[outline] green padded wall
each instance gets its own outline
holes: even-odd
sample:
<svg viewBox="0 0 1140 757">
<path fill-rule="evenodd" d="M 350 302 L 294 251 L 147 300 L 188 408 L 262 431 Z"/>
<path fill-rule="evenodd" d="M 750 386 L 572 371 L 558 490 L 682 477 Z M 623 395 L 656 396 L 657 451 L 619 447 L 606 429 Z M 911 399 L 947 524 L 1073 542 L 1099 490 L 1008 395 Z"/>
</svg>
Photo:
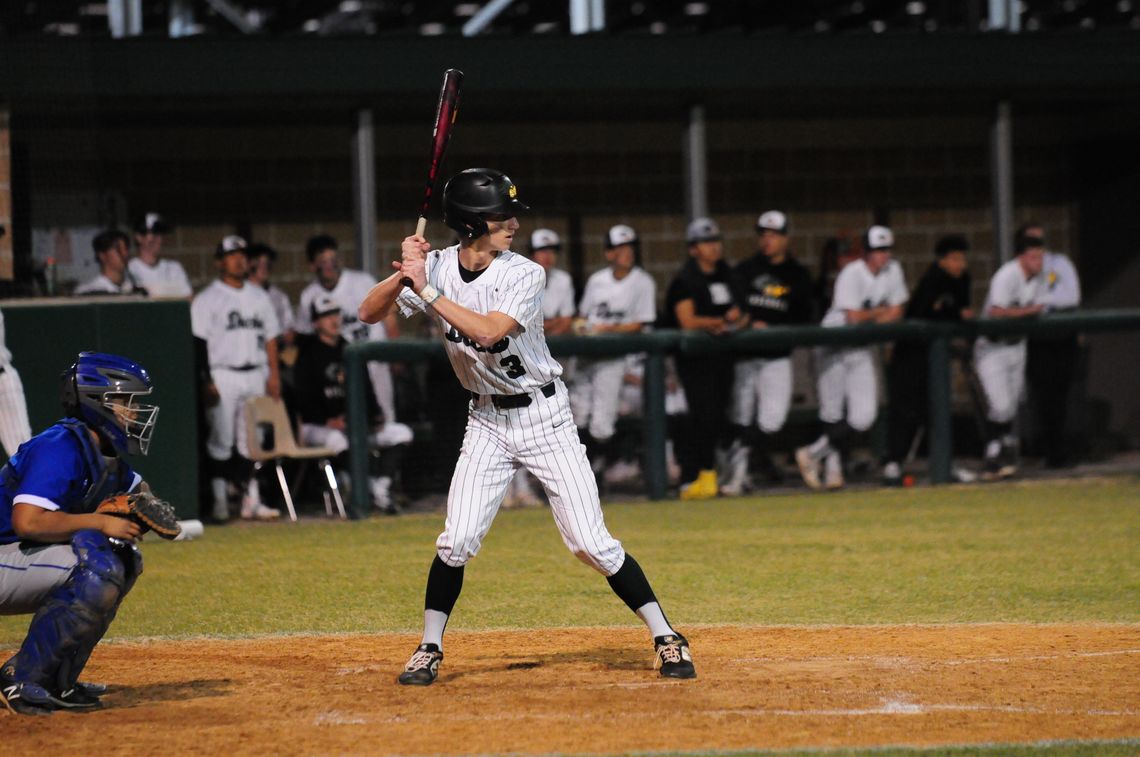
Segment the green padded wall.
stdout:
<svg viewBox="0 0 1140 757">
<path fill-rule="evenodd" d="M 150 372 L 155 388 L 151 397 L 160 410 L 149 454 L 130 461 L 160 496 L 172 502 L 180 518 L 198 518 L 198 495 L 197 396 L 194 379 L 193 354 L 188 301 L 80 299 L 0 301 L 4 317 L 7 344 L 24 386 L 33 434 L 60 419 L 58 376 L 82 350 L 93 350 L 119 354 L 139 362 Z"/>
</svg>

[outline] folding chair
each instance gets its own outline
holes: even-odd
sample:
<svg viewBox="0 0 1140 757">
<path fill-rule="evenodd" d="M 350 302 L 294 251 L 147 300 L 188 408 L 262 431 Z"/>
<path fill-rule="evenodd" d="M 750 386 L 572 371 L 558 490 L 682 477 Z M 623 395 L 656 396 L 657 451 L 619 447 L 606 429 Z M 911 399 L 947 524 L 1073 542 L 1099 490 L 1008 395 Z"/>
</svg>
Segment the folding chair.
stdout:
<svg viewBox="0 0 1140 757">
<path fill-rule="evenodd" d="M 336 476 L 330 461 L 336 454 L 332 449 L 321 447 L 304 447 L 297 445 L 284 403 L 280 400 L 265 396 L 249 398 L 244 409 L 248 432 L 250 459 L 254 461 L 256 470 L 260 470 L 265 462 L 272 461 L 275 467 L 278 482 L 291 520 L 298 521 L 290 489 L 287 484 L 281 462 L 287 459 L 301 462 L 315 461 L 324 472 L 328 488 L 323 494 L 326 513 L 333 516 L 332 502 L 334 502 L 341 518 L 346 519 L 347 515 Z M 265 447 L 262 429 L 272 430 L 272 446 Z"/>
</svg>

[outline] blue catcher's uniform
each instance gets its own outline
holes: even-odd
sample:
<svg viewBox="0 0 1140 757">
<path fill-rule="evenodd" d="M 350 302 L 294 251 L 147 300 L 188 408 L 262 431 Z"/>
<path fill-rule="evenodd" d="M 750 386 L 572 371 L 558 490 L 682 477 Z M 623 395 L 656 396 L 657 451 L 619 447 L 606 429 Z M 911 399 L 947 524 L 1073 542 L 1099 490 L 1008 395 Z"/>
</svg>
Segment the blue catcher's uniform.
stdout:
<svg viewBox="0 0 1140 757">
<path fill-rule="evenodd" d="M 76 514 L 91 513 L 106 496 L 136 488 L 143 479 L 120 457 L 104 457 L 83 421 L 65 418 L 25 443 L 0 471 L 0 615 L 36 613 L 20 651 L 0 668 L 0 688 L 21 682 L 25 687 L 40 687 L 55 701 L 74 689 L 78 676 L 93 649 L 106 631 L 124 597 L 142 570 L 142 556 L 133 544 L 114 540 L 95 530 L 78 531 L 67 543 L 47 544 L 21 541 L 12 528 L 14 502 Z"/>
</svg>

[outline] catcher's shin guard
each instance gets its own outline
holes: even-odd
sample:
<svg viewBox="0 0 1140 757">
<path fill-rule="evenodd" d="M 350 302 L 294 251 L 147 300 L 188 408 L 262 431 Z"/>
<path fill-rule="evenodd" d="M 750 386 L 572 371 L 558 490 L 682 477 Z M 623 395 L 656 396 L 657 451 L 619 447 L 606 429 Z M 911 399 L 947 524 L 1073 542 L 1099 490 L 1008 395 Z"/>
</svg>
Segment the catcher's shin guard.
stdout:
<svg viewBox="0 0 1140 757">
<path fill-rule="evenodd" d="M 1 672 L 6 679 L 37 684 L 57 693 L 63 693 L 73 687 L 93 648 L 103 636 L 121 601 L 141 570 L 141 559 L 132 545 L 118 546 L 99 531 L 83 530 L 74 535 L 71 544 L 78 560 L 67 581 L 50 593 L 33 617 L 26 637 L 18 653 L 5 663 Z M 132 556 L 126 560 L 117 553 L 125 550 Z"/>
</svg>

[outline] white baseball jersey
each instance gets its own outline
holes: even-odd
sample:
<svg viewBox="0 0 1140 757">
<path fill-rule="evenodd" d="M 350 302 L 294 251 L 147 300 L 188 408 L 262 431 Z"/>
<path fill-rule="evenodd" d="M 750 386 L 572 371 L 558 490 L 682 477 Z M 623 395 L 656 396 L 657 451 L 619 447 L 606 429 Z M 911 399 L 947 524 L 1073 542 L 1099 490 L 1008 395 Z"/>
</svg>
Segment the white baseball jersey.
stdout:
<svg viewBox="0 0 1140 757">
<path fill-rule="evenodd" d="M 490 347 L 484 348 L 439 317 L 439 326 L 444 336 L 446 353 L 459 380 L 466 389 L 479 395 L 528 393 L 547 385 L 562 374 L 562 367 L 551 355 L 544 338 L 542 304 L 546 276 L 542 267 L 525 257 L 510 251 L 502 252 L 472 281 L 466 282 L 461 278 L 458 258 L 459 244 L 427 254 L 426 267 L 427 282 L 449 299 L 477 313 L 501 312 L 513 318 L 519 325 L 518 329 Z M 400 293 L 397 302 L 403 314 L 408 317 L 425 307 L 421 299 L 408 288 Z"/>
<path fill-rule="evenodd" d="M 130 276 L 125 276 L 122 284 L 117 285 L 104 275 L 100 274 L 95 277 L 78 285 L 74 291 L 75 295 L 109 294 L 114 295 L 135 293 L 135 286 Z"/>
<path fill-rule="evenodd" d="M 575 312 L 575 296 L 572 278 L 567 272 L 556 268 L 550 268 L 547 272 L 547 279 L 543 301 L 543 315 L 545 319 L 550 319 L 573 316 Z"/>
<path fill-rule="evenodd" d="M 242 369 L 250 366 L 267 367 L 266 343 L 280 334 L 277 318 L 267 293 L 259 287 L 246 283 L 239 288 L 234 288 L 217 279 L 196 295 L 191 303 L 191 322 L 193 335 L 207 342 L 210 368 Z"/>
<path fill-rule="evenodd" d="M 359 306 L 373 286 L 377 283 L 375 278 L 362 271 L 346 269 L 341 272 L 339 279 L 332 290 L 325 289 L 319 281 L 313 281 L 301 291 L 294 327 L 298 333 L 310 334 L 314 331 L 311 319 L 311 307 L 315 298 L 322 294 L 328 295 L 340 306 L 343 318 L 341 333 L 348 342 L 353 343 L 369 339 L 380 340 L 387 338 L 387 332 L 382 322 L 371 325 L 360 322 L 357 315 Z"/>
<path fill-rule="evenodd" d="M 161 259 L 152 267 L 136 256 L 128 261 L 128 269 L 138 286 L 144 288 L 151 297 L 189 297 L 192 293 L 190 282 L 182 265 L 175 260 Z"/>
<path fill-rule="evenodd" d="M 587 324 L 592 327 L 602 324 L 612 325 L 635 323 L 652 323 L 656 318 L 656 286 L 654 280 L 641 268 L 635 267 L 622 279 L 616 279 L 610 266 L 596 272 L 588 279 L 579 308 L 579 314 L 587 320 Z"/>
<path fill-rule="evenodd" d="M 31 429 L 27 413 L 26 400 L 21 380 L 18 374 L 11 364 L 11 354 L 6 347 L 4 317 L 0 310 L 0 445 L 9 456 L 13 455 L 21 444 L 31 438 Z"/>
<path fill-rule="evenodd" d="M 1081 291 L 1079 277 L 1071 260 L 1065 254 L 1046 251 L 1044 255 L 1042 274 L 1041 291 L 1039 301 L 1051 310 L 1077 308 L 1081 302 Z"/>
<path fill-rule="evenodd" d="M 852 262 L 843 268 L 836 279 L 831 306 L 822 321 L 822 326 L 838 326 L 847 324 L 846 310 L 861 310 L 884 306 L 897 306 L 905 303 L 909 297 L 901 267 L 896 260 L 891 260 L 876 274 L 872 273 L 863 259 Z"/>
<path fill-rule="evenodd" d="M 1003 340 L 979 337 L 974 344 L 975 369 L 987 399 L 987 418 L 996 423 L 1010 423 L 1015 416 L 1024 390 L 1026 354 L 1026 342 L 1024 338 L 1010 337 Z M 1040 302 L 1043 276 L 1039 275 L 1027 277 L 1016 258 L 1001 266 L 992 277 L 982 315 L 989 316 L 994 308 L 1015 308 L 1031 306 Z"/>
<path fill-rule="evenodd" d="M 294 324 L 295 320 L 292 305 L 286 293 L 274 285 L 270 285 L 266 290 L 278 319 L 279 327 L 283 333 L 294 329 Z"/>
</svg>

